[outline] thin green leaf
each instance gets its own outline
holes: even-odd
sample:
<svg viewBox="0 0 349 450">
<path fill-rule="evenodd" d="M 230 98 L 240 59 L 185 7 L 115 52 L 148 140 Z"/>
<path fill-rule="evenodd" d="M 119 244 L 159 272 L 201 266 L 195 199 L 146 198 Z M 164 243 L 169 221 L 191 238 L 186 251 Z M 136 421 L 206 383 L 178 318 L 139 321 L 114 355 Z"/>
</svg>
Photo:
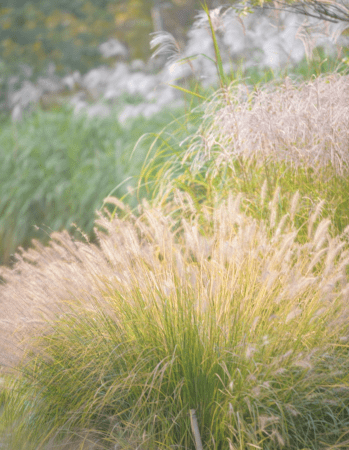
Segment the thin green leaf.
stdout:
<svg viewBox="0 0 349 450">
<path fill-rule="evenodd" d="M 209 9 L 208 8 L 206 2 L 202 6 L 204 10 L 207 15 L 211 31 L 214 47 L 216 59 L 216 64 L 218 75 L 220 79 L 221 89 L 225 86 L 227 86 L 228 82 L 227 78 L 224 72 L 223 65 L 215 33 L 212 23 Z"/>
<path fill-rule="evenodd" d="M 199 98 L 206 100 L 206 97 L 202 96 L 201 95 L 196 93 L 192 91 L 190 91 L 186 89 L 179 86 L 174 85 L 170 84 L 168 84 L 169 86 L 182 91 L 191 95 L 193 95 Z"/>
</svg>

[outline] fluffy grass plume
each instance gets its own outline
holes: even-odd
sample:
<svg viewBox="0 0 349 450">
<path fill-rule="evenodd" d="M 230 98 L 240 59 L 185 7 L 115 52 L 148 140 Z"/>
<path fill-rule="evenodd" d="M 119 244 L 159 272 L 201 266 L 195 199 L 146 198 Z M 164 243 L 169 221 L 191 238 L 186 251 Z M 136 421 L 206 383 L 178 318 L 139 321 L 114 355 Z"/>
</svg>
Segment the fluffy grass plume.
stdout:
<svg viewBox="0 0 349 450">
<path fill-rule="evenodd" d="M 178 190 L 173 201 L 163 210 L 144 202 L 137 217 L 130 212 L 121 219 L 116 212 L 128 209 L 121 201 L 110 197 L 105 201 L 116 206 L 113 216 L 106 210 L 96 223 L 100 247 L 74 241 L 67 233 L 53 234 L 50 246 L 23 251 L 14 269 L 1 269 L 6 283 L 1 287 L 2 311 L 0 338 L 2 361 L 8 367 L 15 364 L 13 345 L 19 358 L 26 352 L 17 377 L 7 383 L 1 426 L 11 449 L 51 448 L 48 443 L 80 438 L 81 449 L 89 440 L 105 448 L 194 448 L 189 411 L 196 410 L 201 438 L 205 449 L 260 449 L 345 448 L 348 444 L 349 413 L 348 320 L 349 285 L 346 270 L 349 260 L 346 242 L 348 231 L 341 236 L 331 237 L 326 219 L 311 229 L 308 241 L 302 244 L 296 242 L 298 230 L 289 214 L 277 219 L 271 202 L 268 220 L 255 220 L 240 211 L 241 198 L 230 195 L 214 209 L 203 206 L 199 213 L 189 195 Z M 172 216 L 179 209 L 183 218 L 179 221 Z"/>
</svg>

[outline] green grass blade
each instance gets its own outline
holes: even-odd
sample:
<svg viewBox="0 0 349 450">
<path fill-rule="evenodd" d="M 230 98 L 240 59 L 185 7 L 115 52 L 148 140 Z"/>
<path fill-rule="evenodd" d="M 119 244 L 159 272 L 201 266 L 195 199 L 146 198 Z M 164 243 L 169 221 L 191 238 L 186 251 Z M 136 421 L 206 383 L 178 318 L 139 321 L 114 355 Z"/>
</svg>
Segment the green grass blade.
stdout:
<svg viewBox="0 0 349 450">
<path fill-rule="evenodd" d="M 211 31 L 214 47 L 216 59 L 216 64 L 218 75 L 220 79 L 221 88 L 228 85 L 228 81 L 224 71 L 223 65 L 215 33 L 211 19 L 210 13 L 206 3 L 201 5 L 207 15 Z"/>
<path fill-rule="evenodd" d="M 169 86 L 182 91 L 191 95 L 193 95 L 204 100 L 206 100 L 206 97 L 203 96 L 192 91 L 190 91 L 182 87 L 170 84 L 169 85 Z"/>
</svg>

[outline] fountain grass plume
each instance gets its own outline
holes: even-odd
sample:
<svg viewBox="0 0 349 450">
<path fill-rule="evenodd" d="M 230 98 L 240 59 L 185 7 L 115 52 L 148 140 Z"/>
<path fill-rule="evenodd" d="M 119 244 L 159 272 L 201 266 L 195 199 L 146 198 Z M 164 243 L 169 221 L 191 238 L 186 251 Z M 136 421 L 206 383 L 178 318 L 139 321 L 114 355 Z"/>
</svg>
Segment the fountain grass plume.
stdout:
<svg viewBox="0 0 349 450">
<path fill-rule="evenodd" d="M 198 210 L 190 195 L 177 190 L 174 199 L 161 209 L 144 201 L 139 216 L 118 217 L 118 213 L 129 208 L 116 198 L 105 199 L 118 211 L 113 216 L 106 210 L 96 222 L 99 247 L 74 241 L 67 233 L 55 234 L 50 246 L 22 252 L 15 270 L 4 269 L 1 274 L 7 282 L 0 288 L 7 328 L 1 327 L 1 355 L 15 358 L 10 343 L 16 346 L 18 354 L 17 376 L 7 383 L 1 426 L 11 449 L 46 449 L 87 433 L 91 441 L 106 449 L 129 442 L 123 448 L 168 449 L 175 445 L 194 450 L 190 411 L 195 409 L 203 448 L 245 449 L 249 446 L 272 449 L 319 449 L 321 445 L 344 445 L 349 422 L 348 311 L 348 228 L 341 236 L 331 237 L 326 219 L 312 226 L 309 239 L 302 244 L 297 241 L 298 228 L 288 213 L 280 218 L 272 201 L 267 220 L 255 220 L 241 211 L 243 196 L 230 196 L 213 209 L 207 206 Z M 296 217 L 300 202 L 295 199 L 293 205 Z"/>
</svg>

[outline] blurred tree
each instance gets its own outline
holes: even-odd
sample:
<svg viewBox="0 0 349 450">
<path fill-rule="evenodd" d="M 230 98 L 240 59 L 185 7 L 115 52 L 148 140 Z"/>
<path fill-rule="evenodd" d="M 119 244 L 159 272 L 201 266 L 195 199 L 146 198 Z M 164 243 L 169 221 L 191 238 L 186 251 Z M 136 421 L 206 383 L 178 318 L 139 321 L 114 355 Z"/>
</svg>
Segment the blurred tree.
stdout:
<svg viewBox="0 0 349 450">
<path fill-rule="evenodd" d="M 114 16 L 106 9 L 97 7 L 96 3 L 107 3 L 103 0 L 99 0 L 93 3 L 79 0 L 74 0 L 69 3 L 65 0 L 51 1 L 44 0 L 33 2 L 27 2 L 14 8 L 0 8 L 0 59 L 13 70 L 18 71 L 18 65 L 24 63 L 30 65 L 33 69 L 35 74 L 42 71 L 49 62 L 55 62 L 58 72 L 67 72 L 73 70 L 85 71 L 96 64 L 101 63 L 102 58 L 98 50 L 99 44 L 115 33 Z M 17 0 L 17 4 L 24 3 L 24 0 Z"/>
<path fill-rule="evenodd" d="M 8 89 L 17 89 L 24 78 L 35 79 L 54 64 L 59 75 L 64 75 L 77 70 L 84 74 L 92 68 L 102 64 L 115 64 L 115 58 L 105 59 L 99 50 L 100 45 L 113 37 L 123 43 L 128 49 L 130 59 L 139 59 L 147 60 L 151 55 L 150 42 L 151 38 L 150 33 L 162 29 L 173 33 L 176 39 L 183 44 L 197 12 L 203 9 L 201 0 L 1 0 L 0 7 L 0 111 L 5 102 Z M 221 3 L 219 0 L 208 0 L 207 4 L 211 9 Z"/>
<path fill-rule="evenodd" d="M 99 45 L 111 38 L 116 38 L 128 46 L 131 58 L 147 59 L 151 55 L 149 45 L 151 32 L 155 30 L 154 11 L 158 13 L 161 25 L 165 30 L 173 32 L 176 38 L 183 41 L 197 11 L 201 9 L 201 0 L 174 0 L 168 1 L 154 0 L 31 0 L 2 0 L 0 7 L 0 60 L 14 72 L 18 72 L 18 64 L 27 64 L 33 68 L 34 75 L 43 70 L 49 62 L 54 62 L 59 73 L 75 71 L 85 72 L 90 68 L 102 63 L 106 63 L 98 49 Z M 211 0 L 208 6 L 213 6 L 219 2 Z"/>
</svg>

